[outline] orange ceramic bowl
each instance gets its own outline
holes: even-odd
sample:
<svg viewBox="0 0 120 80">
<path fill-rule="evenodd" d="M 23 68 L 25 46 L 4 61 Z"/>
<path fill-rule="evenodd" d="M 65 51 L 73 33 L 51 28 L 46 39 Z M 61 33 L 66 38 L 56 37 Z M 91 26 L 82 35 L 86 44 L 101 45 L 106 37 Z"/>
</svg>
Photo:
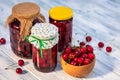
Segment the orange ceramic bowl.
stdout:
<svg viewBox="0 0 120 80">
<path fill-rule="evenodd" d="M 67 63 L 67 61 L 66 63 L 62 57 L 60 57 L 60 61 L 62 69 L 68 74 L 74 77 L 84 77 L 90 73 L 93 69 L 95 64 L 96 58 L 94 58 L 94 59 L 90 64 L 81 66 L 74 66 L 70 64 Z"/>
</svg>

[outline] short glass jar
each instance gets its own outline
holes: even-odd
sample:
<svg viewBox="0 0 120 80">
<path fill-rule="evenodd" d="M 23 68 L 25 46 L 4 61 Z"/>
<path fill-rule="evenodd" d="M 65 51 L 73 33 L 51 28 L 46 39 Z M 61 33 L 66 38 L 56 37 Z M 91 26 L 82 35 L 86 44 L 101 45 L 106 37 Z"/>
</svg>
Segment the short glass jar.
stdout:
<svg viewBox="0 0 120 80">
<path fill-rule="evenodd" d="M 27 39 L 32 45 L 32 58 L 34 66 L 38 71 L 45 72 L 50 72 L 54 70 L 57 64 L 57 55 L 58 47 L 57 49 L 58 37 L 58 28 L 54 25 L 46 23 L 38 23 L 33 27 L 32 27 L 31 31 L 31 35 L 27 37 Z"/>
<path fill-rule="evenodd" d="M 16 5 L 12 8 L 12 13 L 7 20 L 7 25 L 9 25 L 10 35 L 10 39 L 12 51 L 17 55 L 24 58 L 31 58 L 32 56 L 32 45 L 28 42 L 25 41 L 25 37 L 28 35 L 30 35 L 30 31 L 31 27 L 37 23 L 45 22 L 45 21 L 44 17 L 40 14 L 40 10 L 39 6 L 33 3 L 29 2 L 23 2 L 25 3 L 20 3 Z M 29 7 L 33 6 L 32 7 L 32 8 Z"/>
<path fill-rule="evenodd" d="M 59 29 L 59 35 L 60 33 L 59 38 L 58 47 L 59 51 L 61 51 L 67 46 L 71 44 L 72 36 L 72 29 L 73 19 L 72 15 L 73 17 L 73 12 L 70 8 L 63 6 L 56 6 L 58 7 L 51 8 L 49 12 L 49 22 L 52 24 L 56 25 Z"/>
</svg>

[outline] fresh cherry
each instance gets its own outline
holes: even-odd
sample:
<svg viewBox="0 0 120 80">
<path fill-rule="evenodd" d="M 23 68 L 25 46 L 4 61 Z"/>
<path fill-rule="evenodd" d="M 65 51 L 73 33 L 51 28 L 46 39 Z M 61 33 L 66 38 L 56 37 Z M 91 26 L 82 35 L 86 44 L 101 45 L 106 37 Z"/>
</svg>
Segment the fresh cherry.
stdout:
<svg viewBox="0 0 120 80">
<path fill-rule="evenodd" d="M 18 64 L 19 66 L 23 66 L 24 64 L 24 62 L 21 58 L 19 61 L 18 59 Z"/>
<path fill-rule="evenodd" d="M 80 48 L 75 48 L 74 47 L 73 52 L 80 51 L 78 49 Z"/>
<path fill-rule="evenodd" d="M 86 49 L 84 47 L 80 47 L 80 52 L 82 53 L 86 53 Z"/>
<path fill-rule="evenodd" d="M 76 58 L 75 56 L 74 61 L 77 62 L 78 60 L 77 56 Z"/>
<path fill-rule="evenodd" d="M 75 55 L 72 51 L 69 55 L 70 60 L 71 59 L 74 59 L 75 57 Z"/>
<path fill-rule="evenodd" d="M 84 58 L 88 58 L 88 54 L 84 53 L 84 55 L 83 53 L 81 57 Z"/>
<path fill-rule="evenodd" d="M 94 53 L 93 52 L 94 50 L 92 46 L 88 44 L 85 43 L 88 42 L 89 42 L 93 39 L 92 38 L 91 36 L 87 36 L 86 38 L 86 42 L 83 42 L 85 41 L 80 42 L 78 47 L 74 47 L 68 46 L 64 51 L 62 54 L 62 58 L 69 64 L 76 66 L 80 66 L 90 64 L 93 60 L 95 57 Z M 99 47 L 103 47 L 104 45 L 105 44 L 101 45 L 101 41 L 100 44 L 99 42 L 100 46 L 98 44 Z"/>
<path fill-rule="evenodd" d="M 82 54 L 79 53 L 81 52 L 77 50 L 75 51 L 74 52 L 75 56 L 78 57 Z"/>
<path fill-rule="evenodd" d="M 111 52 L 112 51 L 112 47 L 111 46 L 107 46 L 106 49 L 107 52 Z"/>
<path fill-rule="evenodd" d="M 70 53 L 71 51 L 71 47 L 67 47 L 65 50 L 65 53 Z"/>
<path fill-rule="evenodd" d="M 93 39 L 92 38 L 91 36 L 87 36 L 86 39 L 87 42 L 89 42 Z"/>
<path fill-rule="evenodd" d="M 99 42 L 98 45 L 99 48 L 103 48 L 104 47 L 104 43 L 103 42 Z"/>
<path fill-rule="evenodd" d="M 71 61 L 71 63 L 69 64 L 76 66 L 77 64 L 77 62 L 75 61 Z"/>
<path fill-rule="evenodd" d="M 5 38 L 1 38 L 0 40 L 0 44 L 5 44 L 6 42 Z"/>
<path fill-rule="evenodd" d="M 16 68 L 16 73 L 18 74 L 22 74 L 23 72 L 24 71 L 20 68 Z"/>
<path fill-rule="evenodd" d="M 83 46 L 85 46 L 85 42 L 80 42 L 80 47 Z"/>
<path fill-rule="evenodd" d="M 90 63 L 90 59 L 88 58 L 87 57 L 84 61 L 84 65 L 86 65 Z"/>
<path fill-rule="evenodd" d="M 82 57 L 78 58 L 78 63 L 82 65 L 84 61 L 84 58 L 80 58 Z"/>
<path fill-rule="evenodd" d="M 68 54 L 62 54 L 62 57 L 65 61 L 68 60 Z"/>
<path fill-rule="evenodd" d="M 87 45 L 86 47 L 87 51 L 92 53 L 94 49 L 93 48 L 91 45 Z"/>
<path fill-rule="evenodd" d="M 95 56 L 93 53 L 88 53 L 88 55 L 89 59 L 93 60 Z"/>
</svg>

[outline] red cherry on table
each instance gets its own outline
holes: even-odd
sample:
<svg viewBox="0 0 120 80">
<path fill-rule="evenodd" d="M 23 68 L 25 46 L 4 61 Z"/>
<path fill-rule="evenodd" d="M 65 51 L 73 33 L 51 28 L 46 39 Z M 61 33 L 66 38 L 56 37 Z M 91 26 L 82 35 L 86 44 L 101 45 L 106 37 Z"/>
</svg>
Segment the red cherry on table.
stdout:
<svg viewBox="0 0 120 80">
<path fill-rule="evenodd" d="M 22 74 L 23 72 L 24 71 L 20 68 L 16 68 L 16 73 L 18 74 Z"/>
<path fill-rule="evenodd" d="M 99 48 L 103 48 L 104 47 L 104 43 L 103 42 L 99 42 L 98 45 Z"/>
<path fill-rule="evenodd" d="M 111 52 L 112 51 L 112 47 L 111 46 L 107 46 L 106 49 L 107 52 Z"/>
<path fill-rule="evenodd" d="M 86 39 L 87 42 L 89 42 L 93 39 L 92 38 L 91 36 L 87 36 Z"/>
<path fill-rule="evenodd" d="M 0 40 L 0 44 L 5 44 L 6 42 L 5 38 L 1 38 Z"/>
<path fill-rule="evenodd" d="M 18 64 L 19 66 L 23 66 L 24 64 L 24 62 L 21 58 L 19 61 L 18 59 Z"/>
<path fill-rule="evenodd" d="M 95 56 L 93 53 L 88 53 L 88 55 L 89 59 L 93 60 Z"/>
</svg>

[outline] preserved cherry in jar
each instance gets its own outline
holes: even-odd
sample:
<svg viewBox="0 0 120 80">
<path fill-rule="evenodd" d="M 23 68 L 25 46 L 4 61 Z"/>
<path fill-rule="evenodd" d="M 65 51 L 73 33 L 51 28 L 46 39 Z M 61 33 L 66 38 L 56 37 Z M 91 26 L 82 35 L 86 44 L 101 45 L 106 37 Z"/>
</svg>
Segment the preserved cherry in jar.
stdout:
<svg viewBox="0 0 120 80">
<path fill-rule="evenodd" d="M 57 26 L 59 30 L 59 35 L 60 33 L 59 38 L 58 47 L 59 51 L 61 51 L 67 46 L 71 44 L 72 36 L 72 23 L 73 19 L 72 15 L 73 17 L 73 12 L 70 8 L 63 6 L 59 6 L 55 7 L 51 9 L 50 8 L 49 15 L 49 22 Z"/>
<path fill-rule="evenodd" d="M 57 64 L 57 45 L 53 46 L 52 48 L 48 49 L 42 49 L 42 51 L 44 58 L 41 58 L 40 55 L 40 49 L 37 48 L 33 46 L 32 49 L 33 50 L 32 53 L 33 54 L 32 57 L 33 62 L 34 66 L 38 71 L 45 72 L 50 72 L 54 70 Z"/>
<path fill-rule="evenodd" d="M 38 23 L 33 27 L 32 27 L 31 31 L 31 35 L 27 37 L 27 39 L 32 45 L 32 58 L 34 66 L 38 71 L 45 72 L 50 72 L 54 70 L 57 64 L 57 54 L 58 48 L 57 50 L 58 36 L 58 28 L 54 25 L 46 23 Z"/>
<path fill-rule="evenodd" d="M 37 23 L 45 22 L 45 21 L 44 17 L 40 14 L 40 10 L 39 6 L 33 3 L 29 2 L 23 2 L 25 3 L 20 3 L 16 5 L 12 8 L 12 13 L 9 17 L 6 22 L 6 25 L 9 25 L 10 35 L 10 37 L 11 47 L 14 53 L 19 56 L 25 58 L 31 58 L 32 56 L 32 46 L 29 42 L 25 41 L 26 36 L 30 35 L 30 31 L 31 27 Z"/>
</svg>

